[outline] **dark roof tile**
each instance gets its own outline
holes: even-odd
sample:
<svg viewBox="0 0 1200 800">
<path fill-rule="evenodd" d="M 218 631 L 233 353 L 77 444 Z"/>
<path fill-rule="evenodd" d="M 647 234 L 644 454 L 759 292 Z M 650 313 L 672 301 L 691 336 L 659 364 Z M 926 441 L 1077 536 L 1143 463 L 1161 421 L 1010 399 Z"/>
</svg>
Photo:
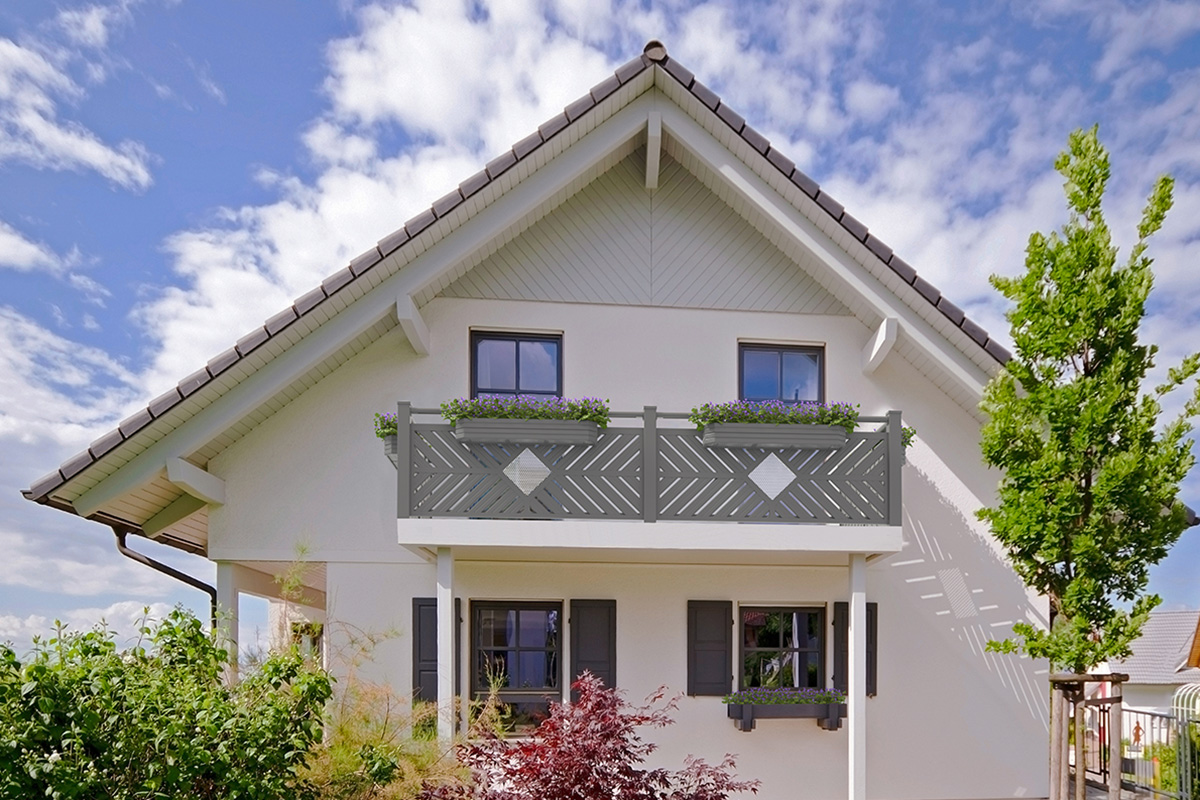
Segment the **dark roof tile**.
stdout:
<svg viewBox="0 0 1200 800">
<path fill-rule="evenodd" d="M 617 68 L 615 75 L 619 82 L 623 84 L 640 74 L 645 70 L 648 65 L 648 60 L 642 56 L 639 56 L 634 58 Z"/>
<path fill-rule="evenodd" d="M 76 454 L 67 460 L 59 467 L 64 479 L 68 480 L 76 475 L 92 463 L 94 459 L 89 451 L 85 450 Z"/>
<path fill-rule="evenodd" d="M 326 296 L 322 287 L 319 286 L 301 296 L 294 301 L 293 305 L 296 310 L 297 314 L 302 316 L 324 300 Z"/>
<path fill-rule="evenodd" d="M 269 335 L 273 336 L 290 324 L 297 318 L 296 312 L 293 307 L 288 307 L 267 320 L 264 326 Z"/>
<path fill-rule="evenodd" d="M 868 230 L 867 226 L 848 213 L 843 213 L 840 221 L 844 228 L 853 236 L 861 242 L 867 238 Z"/>
<path fill-rule="evenodd" d="M 962 324 L 965 316 L 962 310 L 943 295 L 939 299 L 936 307 L 952 322 L 957 326 Z"/>
<path fill-rule="evenodd" d="M 720 97 L 700 81 L 695 81 L 691 88 L 691 92 L 707 107 L 714 112 L 720 104 Z"/>
<path fill-rule="evenodd" d="M 916 277 L 916 271 L 905 260 L 894 254 L 888 263 L 892 270 L 905 282 L 911 285 Z"/>
<path fill-rule="evenodd" d="M 747 124 L 741 131 L 742 138 L 762 155 L 767 155 L 770 145 L 769 141 L 752 127 Z"/>
<path fill-rule="evenodd" d="M 152 418 L 148 409 L 141 409 L 119 423 L 118 428 L 123 435 L 128 438 L 149 424 Z"/>
<path fill-rule="evenodd" d="M 325 291 L 327 295 L 332 295 L 352 281 L 354 276 L 347 266 L 325 279 L 322 283 L 322 287 Z"/>
<path fill-rule="evenodd" d="M 236 345 L 238 352 L 244 357 L 264 343 L 270 337 L 263 326 L 255 329 L 248 334 L 239 339 Z"/>
<path fill-rule="evenodd" d="M 382 258 L 382 253 L 378 247 L 374 247 L 351 260 L 349 267 L 356 277 L 362 274 L 379 262 Z"/>
<path fill-rule="evenodd" d="M 883 261 L 887 263 L 893 255 L 893 250 L 874 235 L 868 235 L 865 243 L 869 249 Z"/>
<path fill-rule="evenodd" d="M 515 164 L 517 159 L 510 149 L 496 157 L 486 165 L 486 172 L 493 181 Z"/>
<path fill-rule="evenodd" d="M 619 88 L 621 82 L 614 74 L 595 86 L 590 90 L 590 94 L 597 104 L 601 102 Z"/>
<path fill-rule="evenodd" d="M 1010 351 L 994 339 L 989 338 L 984 347 L 985 351 L 1001 364 L 1007 363 L 1012 357 Z"/>
<path fill-rule="evenodd" d="M 172 387 L 171 389 L 149 402 L 148 408 L 151 414 L 156 418 L 161 416 L 179 403 L 183 398 L 177 387 Z"/>
<path fill-rule="evenodd" d="M 669 58 L 662 64 L 663 68 L 685 88 L 690 88 L 695 78 L 694 74 L 689 70 L 681 65 L 675 59 Z"/>
<path fill-rule="evenodd" d="M 844 207 L 838 202 L 825 192 L 821 191 L 815 198 L 818 204 L 824 209 L 836 220 L 840 220 L 844 213 Z"/>
<path fill-rule="evenodd" d="M 411 238 L 405 228 L 401 227 L 379 241 L 376 250 L 383 255 L 388 255 L 398 249 Z M 353 270 L 354 266 L 352 262 L 350 268 L 352 276 L 358 276 Z"/>
<path fill-rule="evenodd" d="M 88 449 L 94 459 L 98 459 L 120 444 L 124 439 L 119 430 L 115 429 L 93 441 L 90 445 Z"/>
<path fill-rule="evenodd" d="M 716 110 L 717 115 L 737 133 L 741 132 L 745 126 L 745 121 L 743 117 L 723 103 Z"/>
<path fill-rule="evenodd" d="M 434 212 L 431 208 L 427 208 L 418 213 L 417 215 L 405 222 L 404 227 L 410 238 L 414 238 L 434 223 L 436 218 Z"/>
<path fill-rule="evenodd" d="M 459 190 L 462 194 L 464 198 L 468 198 L 476 193 L 491 181 L 485 169 L 476 173 L 466 180 L 459 184 Z"/>
<path fill-rule="evenodd" d="M 200 369 L 181 380 L 178 385 L 179 390 L 182 396 L 186 398 L 211 380 L 211 376 L 206 369 Z"/>
<path fill-rule="evenodd" d="M 913 287 L 931 304 L 935 306 L 940 296 L 940 291 L 925 279 L 919 275 L 914 278 Z"/>
<path fill-rule="evenodd" d="M 561 113 L 539 126 L 538 131 L 541 135 L 544 141 L 547 141 L 565 128 L 570 122 L 567 118 L 565 113 Z"/>
<path fill-rule="evenodd" d="M 31 499 L 36 499 L 44 496 L 62 483 L 64 479 L 59 471 L 55 470 L 34 481 L 30 488 L 29 495 Z"/>
<path fill-rule="evenodd" d="M 811 198 L 816 199 L 820 192 L 819 185 L 810 177 L 797 167 L 790 177 L 791 181 Z"/>
<path fill-rule="evenodd" d="M 793 161 L 788 158 L 775 148 L 771 148 L 767 155 L 768 160 L 786 177 L 790 177 L 795 169 L 795 165 Z"/>
<path fill-rule="evenodd" d="M 240 356 L 235 348 L 230 348 L 208 361 L 207 366 L 208 370 L 214 378 L 225 371 L 239 360 Z"/>
<path fill-rule="evenodd" d="M 443 217 L 463 202 L 463 196 L 457 188 L 435 201 L 432 207 L 433 213 L 439 218 Z"/>
<path fill-rule="evenodd" d="M 516 158 L 521 159 L 533 151 L 543 143 L 542 137 L 539 131 L 534 131 L 533 133 L 516 143 L 512 149 Z"/>
<path fill-rule="evenodd" d="M 973 340 L 982 347 L 985 345 L 989 337 L 986 331 L 980 326 L 969 318 L 964 318 L 960 326 L 963 331 Z"/>
<path fill-rule="evenodd" d="M 573 102 L 564 108 L 564 112 L 568 119 L 573 122 L 596 105 L 596 102 L 590 94 L 587 94 Z"/>
</svg>

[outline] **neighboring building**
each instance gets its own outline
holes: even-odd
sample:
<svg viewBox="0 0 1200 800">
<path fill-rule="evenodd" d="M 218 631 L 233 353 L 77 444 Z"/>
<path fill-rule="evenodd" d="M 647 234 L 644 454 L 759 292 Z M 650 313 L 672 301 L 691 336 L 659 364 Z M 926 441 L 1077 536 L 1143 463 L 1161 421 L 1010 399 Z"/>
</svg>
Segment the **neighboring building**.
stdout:
<svg viewBox="0 0 1200 800">
<path fill-rule="evenodd" d="M 336 653 L 350 629 L 399 632 L 375 650 L 372 675 L 443 701 L 441 731 L 450 733 L 452 694 L 474 696 L 485 688 L 488 670 L 506 664 L 506 699 L 533 713 L 547 696 L 566 698 L 571 676 L 589 667 L 636 701 L 663 684 L 681 697 L 674 727 L 652 733 L 662 763 L 739 754 L 738 774 L 763 779 L 762 797 L 992 798 L 1046 796 L 1046 665 L 984 651 L 985 642 L 1023 619 L 1045 624 L 1047 603 L 1027 592 L 974 512 L 993 500 L 998 475 L 983 467 L 978 449 L 981 391 L 1009 354 L 655 42 L 639 56 L 412 220 L 27 491 L 27 498 L 215 560 L 221 603 L 235 612 L 239 592 L 276 597 L 273 575 L 307 546 L 306 621 L 275 614 L 273 625 L 297 639 Z M 401 419 L 396 470 L 371 429 L 374 412 L 435 407 L 465 393 L 517 391 L 608 398 L 620 415 L 594 445 L 466 444 L 426 411 Z M 682 418 L 695 405 L 741 397 L 856 402 L 869 420 L 844 442 L 770 447 L 707 446 Z M 847 722 L 759 718 L 751 734 L 737 730 L 719 696 L 740 685 L 781 683 L 849 687 Z M 919 431 L 902 467 L 901 419 Z"/>
<path fill-rule="evenodd" d="M 1129 680 L 1122 684 L 1123 704 L 1129 709 L 1171 715 L 1174 694 L 1181 684 L 1200 683 L 1200 610 L 1181 610 L 1171 611 L 1155 610 L 1143 628 L 1141 635 L 1132 645 L 1133 653 L 1129 658 L 1111 664 L 1111 672 L 1129 674 Z"/>
</svg>

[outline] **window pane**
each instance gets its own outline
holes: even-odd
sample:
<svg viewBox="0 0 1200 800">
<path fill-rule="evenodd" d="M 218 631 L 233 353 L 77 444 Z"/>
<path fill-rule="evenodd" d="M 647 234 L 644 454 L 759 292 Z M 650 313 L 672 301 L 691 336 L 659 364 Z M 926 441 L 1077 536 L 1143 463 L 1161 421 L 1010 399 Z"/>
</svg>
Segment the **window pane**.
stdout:
<svg viewBox="0 0 1200 800">
<path fill-rule="evenodd" d="M 780 399 L 780 392 L 779 374 L 780 366 L 778 351 L 769 351 L 746 349 L 742 351 L 743 361 L 743 382 L 742 391 L 743 399 L 752 400 Z"/>
<path fill-rule="evenodd" d="M 519 669 L 518 682 L 513 685 L 513 689 L 557 689 L 557 655 L 551 651 L 526 651 L 519 654 Z"/>
<path fill-rule="evenodd" d="M 512 686 L 513 675 L 511 669 L 515 664 L 515 651 L 480 651 L 478 655 L 477 689 L 486 691 L 494 686 L 498 689 Z"/>
<path fill-rule="evenodd" d="M 479 642 L 481 647 L 501 647 L 512 646 L 516 644 L 516 611 L 495 609 L 480 609 L 480 631 Z"/>
<path fill-rule="evenodd" d="M 520 632 L 519 645 L 523 648 L 533 647 L 540 648 L 551 648 L 555 647 L 557 620 L 557 612 L 548 610 L 520 610 Z"/>
<path fill-rule="evenodd" d="M 812 353 L 783 351 L 782 355 L 783 375 L 783 391 L 780 399 L 787 401 L 817 401 L 820 396 L 820 370 L 819 355 Z"/>
<path fill-rule="evenodd" d="M 490 391 L 513 392 L 517 391 L 516 380 L 516 342 L 511 340 L 481 339 L 476 342 L 476 384 L 480 391 Z"/>
<path fill-rule="evenodd" d="M 520 372 L 520 392 L 553 393 L 559 392 L 558 379 L 558 365 L 559 347 L 557 342 L 537 341 L 520 341 L 519 346 Z"/>
<path fill-rule="evenodd" d="M 784 687 L 795 688 L 818 687 L 819 669 L 818 654 L 793 651 L 789 652 L 785 651 L 779 655 L 778 662 L 780 672 L 778 685 Z"/>
<path fill-rule="evenodd" d="M 743 630 L 745 646 L 757 648 L 781 646 L 780 633 L 780 614 L 776 613 L 756 610 L 744 610 L 743 615 Z"/>
<path fill-rule="evenodd" d="M 549 716 L 549 703 L 545 701 L 520 701 L 502 703 L 502 710 L 507 723 L 507 730 L 513 733 L 522 734 L 530 732 Z"/>
</svg>

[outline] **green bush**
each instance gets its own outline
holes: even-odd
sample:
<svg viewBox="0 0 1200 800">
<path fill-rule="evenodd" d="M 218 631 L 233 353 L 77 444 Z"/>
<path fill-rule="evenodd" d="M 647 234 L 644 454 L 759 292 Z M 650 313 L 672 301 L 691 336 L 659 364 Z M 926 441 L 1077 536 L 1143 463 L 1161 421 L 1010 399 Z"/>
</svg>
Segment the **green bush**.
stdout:
<svg viewBox="0 0 1200 800">
<path fill-rule="evenodd" d="M 59 632 L 48 640 L 35 642 L 34 650 L 22 661 L 11 648 L 0 646 L 0 797 L 97 798 L 302 798 L 316 797 L 310 783 L 299 774 L 322 735 L 322 710 L 332 691 L 331 678 L 295 652 L 271 656 L 234 687 L 222 680 L 228 657 L 190 613 L 177 609 L 161 622 L 142 628 L 143 639 L 130 650 L 118 650 L 112 632 L 102 629 L 81 633 Z"/>
</svg>

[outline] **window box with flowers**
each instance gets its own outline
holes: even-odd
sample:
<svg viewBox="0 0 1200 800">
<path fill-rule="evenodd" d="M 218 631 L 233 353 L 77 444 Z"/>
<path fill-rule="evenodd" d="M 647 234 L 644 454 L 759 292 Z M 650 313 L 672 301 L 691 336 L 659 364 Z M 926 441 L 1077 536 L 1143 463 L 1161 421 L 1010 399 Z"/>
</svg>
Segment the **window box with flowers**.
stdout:
<svg viewBox="0 0 1200 800">
<path fill-rule="evenodd" d="M 740 731 L 749 732 L 755 728 L 755 719 L 805 718 L 816 719 L 818 726 L 827 731 L 837 731 L 841 726 L 841 720 L 846 717 L 847 711 L 844 693 L 834 689 L 796 688 L 749 688 L 726 696 L 722 699 L 727 708 L 727 715 Z"/>
</svg>

